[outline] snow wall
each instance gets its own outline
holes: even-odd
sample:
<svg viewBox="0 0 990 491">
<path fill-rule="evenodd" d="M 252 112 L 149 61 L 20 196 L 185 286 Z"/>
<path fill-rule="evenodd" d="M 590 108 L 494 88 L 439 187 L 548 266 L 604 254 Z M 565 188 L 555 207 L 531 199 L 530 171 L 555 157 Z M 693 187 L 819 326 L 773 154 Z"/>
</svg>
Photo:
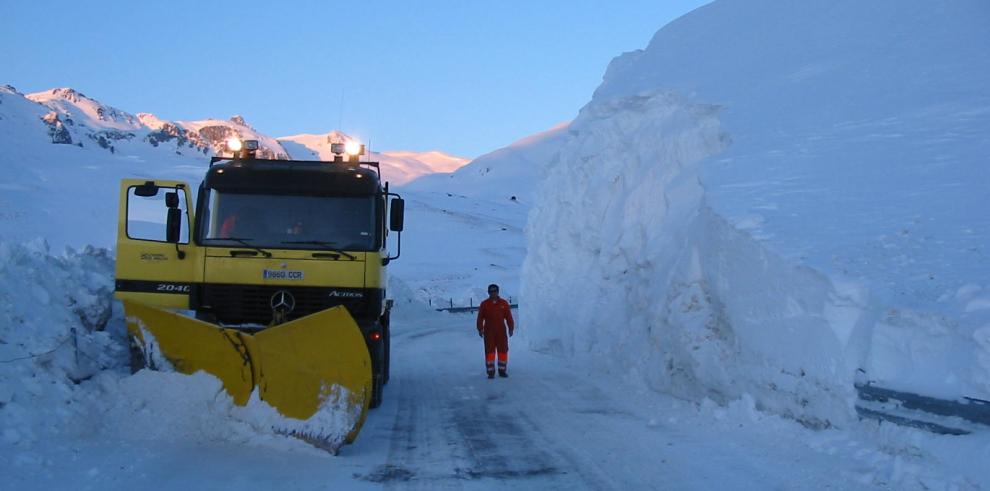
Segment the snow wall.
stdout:
<svg viewBox="0 0 990 491">
<path fill-rule="evenodd" d="M 990 200 L 978 183 L 990 182 L 984 155 L 990 147 L 990 93 L 982 84 L 990 73 L 987 57 L 989 8 L 977 1 L 935 6 L 925 2 L 714 2 L 660 29 L 647 49 L 614 59 L 594 97 L 571 125 L 568 139 L 538 190 L 527 228 L 528 253 L 522 272 L 521 332 L 535 349 L 602 361 L 604 366 L 646 381 L 651 387 L 685 397 L 723 402 L 750 394 L 760 407 L 818 426 L 841 424 L 853 415 L 854 381 L 879 381 L 887 386 L 941 397 L 990 396 L 990 311 L 981 307 L 988 291 L 986 261 L 978 261 L 990 238 L 990 221 L 976 209 L 990 209 Z M 923 233 L 916 240 L 901 240 L 906 232 Z"/>
</svg>

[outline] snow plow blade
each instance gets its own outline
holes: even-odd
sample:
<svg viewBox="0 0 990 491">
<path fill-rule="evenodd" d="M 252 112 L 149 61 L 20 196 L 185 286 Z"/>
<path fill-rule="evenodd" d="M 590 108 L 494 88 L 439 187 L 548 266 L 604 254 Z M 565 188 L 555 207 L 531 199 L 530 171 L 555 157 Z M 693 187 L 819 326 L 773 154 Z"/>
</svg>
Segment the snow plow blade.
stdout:
<svg viewBox="0 0 990 491">
<path fill-rule="evenodd" d="M 237 405 L 246 405 L 256 387 L 260 398 L 288 419 L 309 420 L 325 404 L 349 414 L 354 426 L 343 440 L 349 443 L 355 439 L 365 419 L 372 392 L 372 370 L 370 357 L 362 333 L 345 307 L 335 307 L 252 334 L 220 326 L 132 301 L 123 300 L 129 333 L 144 355 L 146 366 L 162 370 L 168 362 L 177 372 L 189 374 L 202 370 L 217 377 Z M 319 447 L 319 435 L 285 431 Z M 336 445 L 331 441 L 327 446 L 336 454 Z"/>
</svg>

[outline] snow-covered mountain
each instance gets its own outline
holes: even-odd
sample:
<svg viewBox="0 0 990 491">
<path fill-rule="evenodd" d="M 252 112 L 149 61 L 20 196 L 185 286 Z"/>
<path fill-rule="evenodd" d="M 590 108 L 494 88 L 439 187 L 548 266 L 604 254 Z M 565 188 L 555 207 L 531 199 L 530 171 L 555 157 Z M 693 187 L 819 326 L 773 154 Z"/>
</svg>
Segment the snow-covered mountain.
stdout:
<svg viewBox="0 0 990 491">
<path fill-rule="evenodd" d="M 100 102 L 70 88 L 62 88 L 25 95 L 8 85 L 0 86 L 0 162 L 6 176 L 0 187 L 7 192 L 0 196 L 0 240 L 22 241 L 45 236 L 53 246 L 113 245 L 118 181 L 124 177 L 169 178 L 197 182 L 202 178 L 209 156 L 222 152 L 227 138 L 234 136 L 260 141 L 260 156 L 277 159 L 330 157 L 328 150 L 315 144 L 313 152 L 292 138 L 281 140 L 259 133 L 239 115 L 227 120 L 167 121 L 147 113 L 132 114 Z M 421 154 L 399 153 L 394 157 L 386 152 L 374 156 L 381 157 L 383 179 L 398 185 L 414 177 L 434 172 L 447 172 L 466 160 L 436 152 Z M 314 139 L 336 136 L 347 139 L 342 133 L 332 132 Z M 39 205 L 41 195 L 49 197 Z"/>
<path fill-rule="evenodd" d="M 421 152 L 397 151 L 376 152 L 372 148 L 370 154 L 361 158 L 379 162 L 382 174 L 392 185 L 402 185 L 418 177 L 430 174 L 451 172 L 468 163 L 468 159 L 454 156 L 438 151 Z M 334 156 L 331 150 L 331 143 L 342 143 L 354 140 L 351 136 L 338 131 L 333 131 L 326 134 L 302 134 L 278 138 L 282 146 L 287 149 L 292 158 L 306 160 L 332 160 Z"/>
<path fill-rule="evenodd" d="M 169 142 L 178 154 L 192 154 L 198 152 L 204 155 L 220 154 L 224 149 L 224 142 L 231 137 L 260 140 L 259 156 L 266 158 L 286 159 L 287 153 L 276 140 L 259 133 L 237 115 L 226 121 L 212 119 L 200 121 L 168 122 L 147 113 L 131 114 L 95 100 L 71 88 L 57 88 L 49 91 L 27 94 L 25 98 L 44 106 L 48 111 L 42 120 L 48 125 L 52 143 L 60 144 L 73 144 L 84 147 L 88 144 L 94 144 L 113 153 L 121 141 L 143 142 L 155 147 Z"/>
<path fill-rule="evenodd" d="M 124 131 L 131 131 L 141 129 L 142 124 L 136 116 L 101 103 L 71 88 L 58 88 L 48 91 L 28 94 L 24 97 L 30 100 L 46 106 L 59 115 L 64 123 L 74 127 L 77 119 L 79 127 L 83 128 L 90 127 L 95 130 L 101 130 L 112 129 Z"/>
<path fill-rule="evenodd" d="M 653 387 L 696 399 L 731 400 L 748 394 L 761 406 L 815 425 L 846 424 L 854 417 L 855 384 L 870 384 L 952 400 L 967 397 L 990 400 L 990 214 L 988 151 L 990 147 L 990 8 L 976 0 L 935 4 L 919 0 L 800 2 L 762 0 L 710 3 L 660 29 L 647 48 L 614 58 L 593 99 L 570 126 L 573 138 L 564 145 L 538 191 L 528 225 L 527 258 L 523 271 L 523 319 L 536 348 L 605 360 L 647 380 Z"/>
<path fill-rule="evenodd" d="M 444 173 L 453 172 L 462 167 L 470 161 L 470 159 L 454 156 L 437 150 L 423 152 L 405 151 L 386 151 L 381 154 L 388 157 L 398 159 L 419 161 L 427 165 L 433 172 Z"/>
<path fill-rule="evenodd" d="M 18 112 L 8 111 L 8 120 L 26 119 L 30 123 L 44 124 L 51 143 L 75 145 L 81 147 L 94 146 L 115 153 L 123 143 L 143 143 L 155 148 L 162 146 L 177 154 L 196 157 L 220 154 L 225 150 L 225 142 L 229 137 L 259 140 L 259 157 L 279 159 L 312 159 L 331 160 L 330 143 L 340 141 L 351 141 L 351 137 L 338 131 L 320 135 L 307 134 L 276 138 L 258 132 L 240 116 L 233 116 L 228 120 L 210 119 L 194 121 L 165 121 L 150 113 L 132 114 L 91 98 L 71 88 L 59 88 L 25 95 L 18 93 L 12 86 L 5 86 L 1 89 L 10 100 L 22 98 L 41 106 L 37 107 L 22 103 Z M 368 158 L 380 160 L 383 177 L 397 186 L 423 175 L 439 172 L 451 172 L 466 164 L 469 160 L 438 151 L 426 152 L 387 151 L 375 153 Z"/>
<path fill-rule="evenodd" d="M 466 165 L 451 173 L 437 173 L 424 176 L 407 185 L 406 189 L 421 192 L 453 193 L 498 202 L 509 200 L 528 204 L 532 203 L 532 196 L 535 185 L 542 177 L 546 169 L 568 137 L 568 123 L 562 123 L 550 129 L 523 138 L 507 146 L 476 158 Z"/>
</svg>

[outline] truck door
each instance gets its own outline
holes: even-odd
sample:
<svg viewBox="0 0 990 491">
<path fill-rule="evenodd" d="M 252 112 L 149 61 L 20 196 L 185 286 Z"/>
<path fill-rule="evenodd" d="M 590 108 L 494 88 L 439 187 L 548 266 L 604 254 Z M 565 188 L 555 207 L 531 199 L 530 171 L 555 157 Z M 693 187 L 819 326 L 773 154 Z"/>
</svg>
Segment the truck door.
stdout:
<svg viewBox="0 0 990 491">
<path fill-rule="evenodd" d="M 162 308 L 188 309 L 192 286 L 202 269 L 195 266 L 202 259 L 191 239 L 193 218 L 190 208 L 191 199 L 190 188 L 184 182 L 161 180 L 156 181 L 130 179 L 121 181 L 118 223 L 116 277 L 116 297 Z"/>
</svg>

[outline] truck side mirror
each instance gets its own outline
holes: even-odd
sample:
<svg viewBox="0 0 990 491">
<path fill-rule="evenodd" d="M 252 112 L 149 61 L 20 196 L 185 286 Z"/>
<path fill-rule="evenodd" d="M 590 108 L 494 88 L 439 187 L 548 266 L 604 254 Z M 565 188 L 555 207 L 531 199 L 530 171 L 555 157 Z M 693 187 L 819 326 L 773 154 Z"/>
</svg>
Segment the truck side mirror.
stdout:
<svg viewBox="0 0 990 491">
<path fill-rule="evenodd" d="M 390 206 L 390 230 L 400 232 L 403 230 L 404 214 L 404 200 L 400 198 L 391 199 Z"/>
<path fill-rule="evenodd" d="M 181 232 L 181 209 L 177 208 L 169 208 L 167 211 L 166 234 L 166 241 L 172 243 L 179 243 Z"/>
<path fill-rule="evenodd" d="M 181 235 L 181 211 L 179 208 L 179 198 L 177 192 L 168 192 L 165 196 L 165 203 L 167 207 L 166 236 L 166 241 L 172 243 L 178 243 Z"/>
</svg>

